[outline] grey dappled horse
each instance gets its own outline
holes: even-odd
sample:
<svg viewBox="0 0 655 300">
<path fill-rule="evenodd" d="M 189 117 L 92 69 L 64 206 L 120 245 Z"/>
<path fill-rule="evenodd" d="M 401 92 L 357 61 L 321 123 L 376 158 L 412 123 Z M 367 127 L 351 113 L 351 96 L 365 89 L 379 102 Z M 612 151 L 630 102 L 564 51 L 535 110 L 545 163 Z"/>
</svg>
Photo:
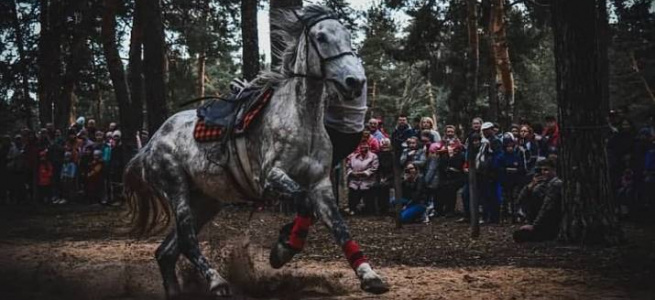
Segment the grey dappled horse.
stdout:
<svg viewBox="0 0 655 300">
<path fill-rule="evenodd" d="M 281 55 L 282 63 L 280 71 L 263 73 L 253 81 L 254 85 L 274 88 L 274 93 L 268 104 L 242 137 L 230 140 L 226 151 L 231 156 L 224 165 L 207 158 L 218 147 L 218 143 L 197 143 L 192 136 L 197 117 L 194 110 L 180 112 L 169 118 L 129 163 L 124 174 L 125 185 L 136 231 L 146 233 L 168 224 L 173 214 L 176 225 L 157 250 L 155 254 L 163 279 L 164 288 L 169 298 L 180 294 L 180 287 L 174 269 L 180 254 L 184 255 L 206 279 L 212 294 L 223 296 L 230 294 L 229 284 L 210 264 L 198 246 L 197 234 L 206 222 L 216 215 L 222 202 L 246 201 L 276 198 L 291 201 L 297 206 L 298 214 L 292 223 L 284 227 L 278 240 L 271 250 L 270 261 L 273 268 L 280 268 L 302 249 L 308 229 L 317 217 L 330 229 L 361 282 L 361 288 L 372 293 L 385 293 L 389 287 L 371 267 L 357 245 L 352 239 L 336 205 L 329 176 L 332 150 L 323 122 L 325 92 L 330 91 L 347 100 L 360 96 L 365 77 L 360 60 L 352 50 L 349 33 L 328 9 L 316 5 L 297 10 L 274 11 L 270 22 L 286 47 Z"/>
</svg>

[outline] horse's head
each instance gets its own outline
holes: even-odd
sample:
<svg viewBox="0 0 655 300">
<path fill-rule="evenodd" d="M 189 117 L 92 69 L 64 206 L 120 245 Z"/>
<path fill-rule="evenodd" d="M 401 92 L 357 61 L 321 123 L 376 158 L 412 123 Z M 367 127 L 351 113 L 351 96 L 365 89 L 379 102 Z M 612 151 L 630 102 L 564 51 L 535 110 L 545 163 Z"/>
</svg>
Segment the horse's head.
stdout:
<svg viewBox="0 0 655 300">
<path fill-rule="evenodd" d="M 283 58 L 283 71 L 292 76 L 298 76 L 325 81 L 333 92 L 346 99 L 353 99 L 360 96 L 366 80 L 364 69 L 358 56 L 352 49 L 350 32 L 346 28 L 328 8 L 311 5 L 297 11 L 293 11 L 293 16 L 296 20 L 295 29 L 299 34 L 295 35 L 291 43 L 287 37 L 285 54 Z M 291 16 L 286 14 L 287 19 Z"/>
</svg>

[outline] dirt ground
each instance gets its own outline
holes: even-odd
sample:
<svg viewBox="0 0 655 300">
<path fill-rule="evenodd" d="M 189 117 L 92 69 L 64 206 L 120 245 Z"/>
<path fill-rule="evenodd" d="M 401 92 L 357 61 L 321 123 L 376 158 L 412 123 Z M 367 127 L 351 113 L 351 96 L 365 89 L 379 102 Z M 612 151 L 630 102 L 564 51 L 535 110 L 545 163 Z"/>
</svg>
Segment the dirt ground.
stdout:
<svg viewBox="0 0 655 300">
<path fill-rule="evenodd" d="M 204 230 L 201 237 L 203 251 L 215 265 L 232 282 L 236 299 L 568 299 L 655 299 L 655 225 L 625 224 L 626 241 L 622 246 L 609 248 L 572 247 L 551 243 L 517 245 L 511 241 L 511 233 L 517 225 L 491 225 L 482 227 L 481 238 L 474 240 L 469 239 L 467 224 L 456 224 L 453 219 L 438 219 L 430 224 L 414 224 L 397 230 L 389 217 L 349 217 L 347 221 L 354 237 L 361 245 L 373 264 L 391 285 L 390 293 L 378 296 L 367 294 L 359 290 L 358 281 L 323 225 L 311 229 L 307 248 L 282 270 L 272 270 L 267 264 L 268 252 L 277 235 L 277 230 L 292 217 L 269 212 L 257 212 L 249 222 L 250 209 L 241 207 L 227 207 Z M 163 236 L 135 240 L 124 234 L 125 215 L 121 207 L 81 206 L 72 205 L 63 207 L 0 206 L 0 299 L 164 299 L 160 276 L 152 254 Z M 185 291 L 184 299 L 211 299 L 202 293 L 207 288 L 182 258 L 178 265 Z"/>
</svg>

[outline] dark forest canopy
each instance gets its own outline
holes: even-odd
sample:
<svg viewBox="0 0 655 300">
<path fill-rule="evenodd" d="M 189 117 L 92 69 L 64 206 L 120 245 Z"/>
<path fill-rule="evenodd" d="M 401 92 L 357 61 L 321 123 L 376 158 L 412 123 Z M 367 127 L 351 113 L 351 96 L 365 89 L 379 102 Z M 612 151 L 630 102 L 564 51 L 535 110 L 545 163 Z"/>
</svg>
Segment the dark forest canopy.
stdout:
<svg viewBox="0 0 655 300">
<path fill-rule="evenodd" d="M 268 44 L 242 43 L 242 31 L 252 36 L 254 26 L 259 26 L 250 5 L 246 7 L 246 20 L 241 15 L 244 11 L 241 1 L 193 0 L 143 1 L 144 5 L 159 4 L 161 12 L 160 17 L 140 16 L 138 7 L 129 1 L 94 0 L 90 1 L 10 0 L 0 3 L 0 125 L 3 131 L 11 131 L 28 124 L 34 128 L 43 126 L 45 121 L 67 122 L 79 115 L 95 118 L 102 124 L 121 120 L 116 80 L 125 81 L 130 101 L 122 110 L 145 111 L 131 127 L 147 127 L 148 103 L 169 109 L 156 112 L 167 116 L 180 109 L 177 104 L 201 95 L 217 95 L 225 91 L 230 78 L 242 76 L 242 56 L 260 52 L 259 64 L 245 64 L 247 74 L 270 65 L 262 53 L 271 53 Z M 465 123 L 476 115 L 506 123 L 523 118 L 539 121 L 556 113 L 555 62 L 549 1 L 448 1 L 444 0 L 370 1 L 355 4 L 344 0 L 310 1 L 324 4 L 335 10 L 348 27 L 355 31 L 355 44 L 363 59 L 368 76 L 370 114 L 382 117 L 388 125 L 399 112 L 412 116 L 436 114 L 442 127 L 445 123 Z M 655 104 L 655 8 L 649 0 L 612 0 L 607 4 L 610 12 L 609 49 L 610 108 L 623 110 L 636 121 L 644 120 Z M 148 100 L 146 77 L 138 62 L 152 61 L 152 47 L 162 47 L 161 95 L 163 103 Z M 164 32 L 162 44 L 152 39 L 151 27 L 159 23 Z M 250 1 L 261 14 L 268 10 L 269 1 Z M 119 56 L 114 60 L 108 59 L 108 47 L 115 47 Z M 124 79 L 112 76 L 112 70 L 124 73 Z M 476 54 L 477 67 L 471 65 L 472 55 Z M 284 6 L 287 2 L 278 0 L 273 5 Z M 497 60 L 509 62 L 506 70 Z M 268 32 L 258 32 L 260 40 Z M 472 33 L 478 40 L 472 44 Z"/>
</svg>

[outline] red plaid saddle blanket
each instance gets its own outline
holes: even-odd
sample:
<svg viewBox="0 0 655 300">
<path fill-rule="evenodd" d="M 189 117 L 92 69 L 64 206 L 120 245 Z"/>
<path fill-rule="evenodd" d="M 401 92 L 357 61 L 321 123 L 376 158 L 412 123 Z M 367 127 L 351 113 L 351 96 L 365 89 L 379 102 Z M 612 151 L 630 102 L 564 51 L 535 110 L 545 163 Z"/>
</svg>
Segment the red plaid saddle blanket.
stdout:
<svg viewBox="0 0 655 300">
<path fill-rule="evenodd" d="M 269 101 L 273 93 L 273 89 L 267 89 L 255 100 L 253 104 L 249 105 L 249 108 L 245 107 L 243 108 L 247 110 L 237 122 L 233 129 L 234 133 L 242 133 L 246 131 Z M 220 126 L 211 126 L 206 124 L 203 118 L 198 118 L 194 130 L 194 137 L 197 142 L 214 142 L 219 141 L 227 129 Z"/>
</svg>

